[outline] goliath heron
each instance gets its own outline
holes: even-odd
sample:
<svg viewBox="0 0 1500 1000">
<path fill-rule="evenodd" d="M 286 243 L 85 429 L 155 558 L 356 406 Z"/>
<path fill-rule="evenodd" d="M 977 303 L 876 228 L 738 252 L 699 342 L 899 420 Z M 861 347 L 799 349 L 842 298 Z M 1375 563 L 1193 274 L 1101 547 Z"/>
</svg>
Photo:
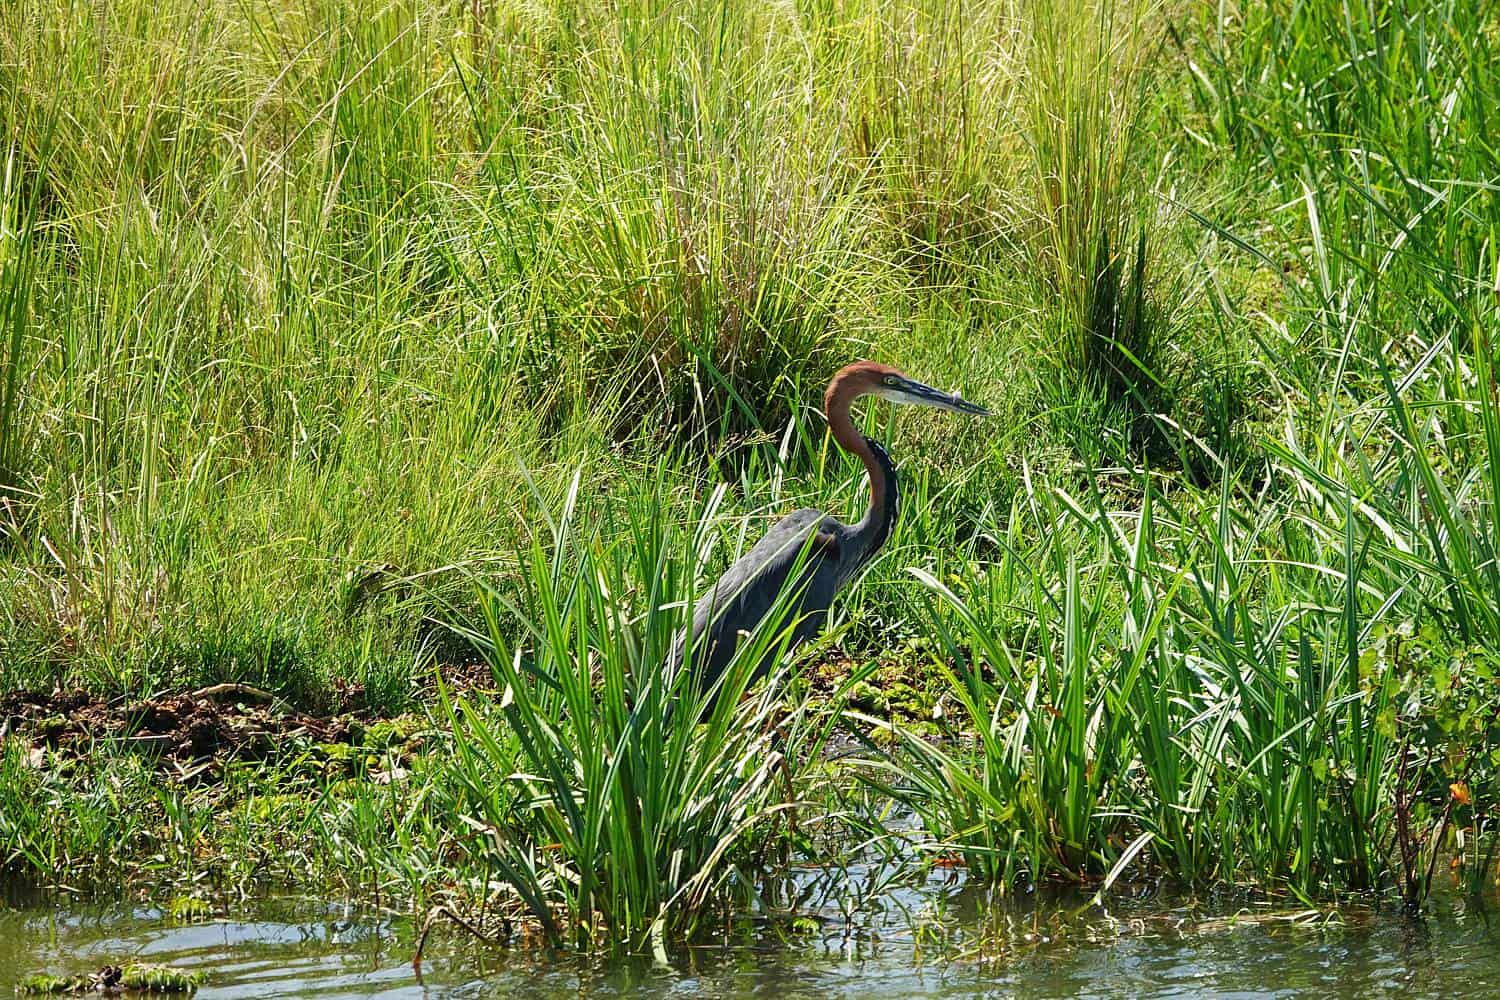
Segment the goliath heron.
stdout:
<svg viewBox="0 0 1500 1000">
<path fill-rule="evenodd" d="M 691 640 L 693 666 L 700 692 L 714 685 L 733 658 L 736 644 L 772 610 L 794 570 L 801 568 L 789 594 L 787 612 L 792 646 L 816 636 L 822 629 L 834 597 L 877 552 L 887 540 L 898 515 L 897 472 L 882 445 L 858 433 L 850 417 L 850 404 L 863 395 L 874 395 L 891 402 L 921 405 L 967 414 L 988 415 L 988 409 L 911 379 L 892 367 L 862 360 L 837 371 L 825 392 L 825 411 L 830 431 L 841 447 L 864 462 L 870 482 L 870 505 L 858 524 L 845 524 L 817 509 L 798 509 L 775 524 L 760 541 L 734 563 L 696 603 L 692 626 L 678 641 L 669 662 L 681 665 Z M 768 671 L 774 651 L 756 669 L 757 676 Z"/>
</svg>

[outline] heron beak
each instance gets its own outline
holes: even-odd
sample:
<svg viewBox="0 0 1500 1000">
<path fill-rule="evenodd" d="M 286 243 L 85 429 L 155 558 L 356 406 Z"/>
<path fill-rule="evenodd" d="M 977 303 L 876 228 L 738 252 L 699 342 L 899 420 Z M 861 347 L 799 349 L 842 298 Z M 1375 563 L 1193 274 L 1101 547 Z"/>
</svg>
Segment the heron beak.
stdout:
<svg viewBox="0 0 1500 1000">
<path fill-rule="evenodd" d="M 990 416 L 990 411 L 985 407 L 966 400 L 953 393 L 948 393 L 911 379 L 903 379 L 898 387 L 894 388 L 885 398 L 895 402 L 921 405 L 961 413 L 980 416 Z"/>
</svg>

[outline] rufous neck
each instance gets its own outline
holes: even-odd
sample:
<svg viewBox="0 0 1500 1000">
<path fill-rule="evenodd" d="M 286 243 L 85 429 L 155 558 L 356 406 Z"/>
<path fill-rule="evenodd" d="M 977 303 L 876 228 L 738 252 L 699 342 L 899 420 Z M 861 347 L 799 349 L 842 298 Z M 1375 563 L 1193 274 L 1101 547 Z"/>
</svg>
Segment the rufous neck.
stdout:
<svg viewBox="0 0 1500 1000">
<path fill-rule="evenodd" d="M 836 377 L 829 386 L 825 398 L 825 411 L 832 436 L 844 450 L 858 457 L 866 467 L 871 491 L 869 511 L 865 518 L 867 522 L 879 519 L 887 504 L 887 495 L 891 485 L 885 467 L 877 458 L 869 443 L 856 429 L 851 418 L 850 407 L 854 400 L 868 391 L 862 381 L 850 378 Z"/>
</svg>

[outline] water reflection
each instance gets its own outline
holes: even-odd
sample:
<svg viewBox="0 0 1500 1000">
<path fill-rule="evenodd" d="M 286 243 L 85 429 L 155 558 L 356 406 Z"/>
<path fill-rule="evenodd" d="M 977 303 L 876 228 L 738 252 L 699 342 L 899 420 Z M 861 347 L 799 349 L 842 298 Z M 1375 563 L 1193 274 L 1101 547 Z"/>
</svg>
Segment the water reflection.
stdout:
<svg viewBox="0 0 1500 1000">
<path fill-rule="evenodd" d="M 409 965 L 415 935 L 411 920 L 296 899 L 277 899 L 246 907 L 233 919 L 179 926 L 149 906 L 56 907 L 39 898 L 12 895 L 0 917 L 0 992 L 29 972 L 77 973 L 135 958 L 203 970 L 208 976 L 201 998 L 296 997 L 560 998 L 903 997 L 1443 997 L 1500 995 L 1500 938 L 1487 914 L 1453 900 L 1439 900 L 1423 923 L 1368 909 L 1351 909 L 1337 919 L 1211 920 L 1212 912 L 1234 912 L 1225 900 L 1171 902 L 1150 888 L 1112 899 L 1107 911 L 1087 907 L 1078 895 L 1039 893 L 1017 901 L 967 889 L 950 874 L 938 873 L 918 885 L 895 885 L 875 871 L 837 885 L 809 870 L 782 887 L 781 904 L 798 903 L 820 915 L 816 925 L 771 919 L 727 933 L 723 941 L 678 951 L 667 966 L 642 957 L 601 960 L 531 949 L 484 950 L 453 936 L 430 940 L 421 980 Z"/>
</svg>

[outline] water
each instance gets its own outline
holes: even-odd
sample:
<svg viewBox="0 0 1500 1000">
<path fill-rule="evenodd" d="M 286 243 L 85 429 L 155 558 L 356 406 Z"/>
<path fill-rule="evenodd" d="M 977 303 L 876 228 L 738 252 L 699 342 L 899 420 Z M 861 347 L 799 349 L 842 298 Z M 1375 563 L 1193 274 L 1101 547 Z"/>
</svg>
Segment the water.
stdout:
<svg viewBox="0 0 1500 1000">
<path fill-rule="evenodd" d="M 1332 923 L 1216 921 L 1205 906 L 1167 906 L 1160 898 L 1125 901 L 1070 917 L 1082 901 L 1068 897 L 993 904 L 935 881 L 921 889 L 888 890 L 862 901 L 852 921 L 840 916 L 849 896 L 828 896 L 814 904 L 825 919 L 813 933 L 762 930 L 738 935 L 734 942 L 676 952 L 665 966 L 646 958 L 602 961 L 559 955 L 538 947 L 481 948 L 452 934 L 433 935 L 420 979 L 410 964 L 416 929 L 409 919 L 284 897 L 242 907 L 228 919 L 182 926 L 152 907 L 77 907 L 31 899 L 0 910 L 0 993 L 8 994 L 19 977 L 36 971 L 70 975 L 132 960 L 166 963 L 207 973 L 201 1000 L 272 997 L 367 998 L 733 998 L 1184 997 L 1500 997 L 1500 918 L 1475 905 L 1439 898 L 1426 921 L 1407 921 L 1396 914 L 1352 909 Z"/>
</svg>

